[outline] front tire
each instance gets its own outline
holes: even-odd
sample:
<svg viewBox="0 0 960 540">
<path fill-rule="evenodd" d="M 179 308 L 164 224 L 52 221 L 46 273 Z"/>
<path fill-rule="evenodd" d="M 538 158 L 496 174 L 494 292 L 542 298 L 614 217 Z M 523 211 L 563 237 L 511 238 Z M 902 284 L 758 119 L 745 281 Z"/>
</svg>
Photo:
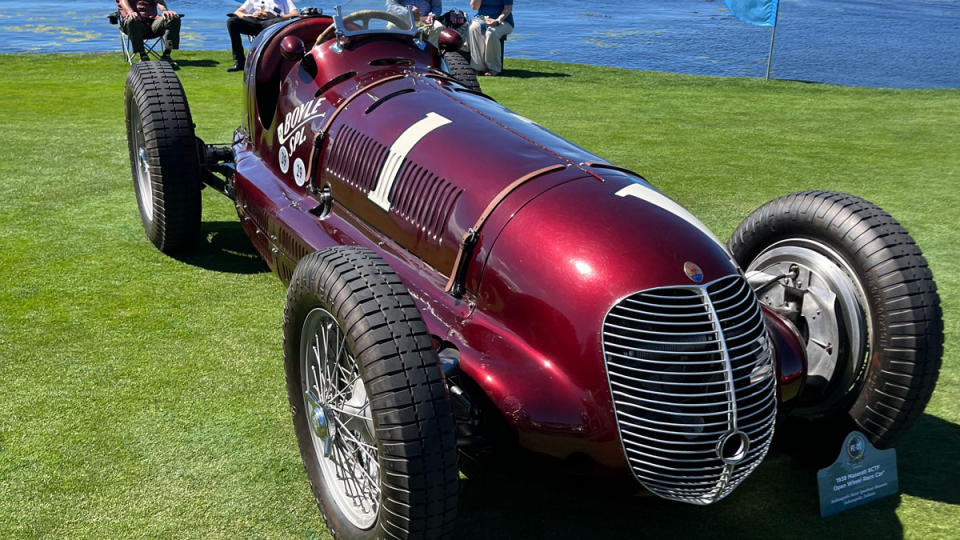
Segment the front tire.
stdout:
<svg viewBox="0 0 960 540">
<path fill-rule="evenodd" d="M 288 396 L 301 455 L 314 496 L 331 533 L 337 538 L 439 538 L 451 535 L 456 512 L 458 485 L 457 458 L 453 420 L 443 378 L 431 341 L 411 296 L 387 264 L 371 251 L 355 247 L 337 247 L 310 254 L 298 263 L 289 287 L 284 314 L 284 351 Z"/>
<path fill-rule="evenodd" d="M 199 235 L 201 216 L 201 193 L 200 166 L 192 119 L 184 90 L 172 67 L 167 62 L 141 62 L 132 65 L 126 80 L 124 101 L 129 155 L 135 190 L 142 223 L 147 236 L 158 249 L 167 254 L 189 251 L 194 246 Z"/>
<path fill-rule="evenodd" d="M 816 191 L 787 195 L 763 205 L 740 224 L 729 241 L 730 250 L 756 288 L 761 302 L 791 318 L 806 341 L 808 362 L 807 383 L 794 415 L 827 426 L 846 414 L 877 446 L 888 446 L 918 418 L 931 396 L 938 376 L 943 349 L 943 327 L 940 301 L 931 271 L 918 246 L 903 227 L 882 209 L 860 198 L 836 192 Z"/>
</svg>

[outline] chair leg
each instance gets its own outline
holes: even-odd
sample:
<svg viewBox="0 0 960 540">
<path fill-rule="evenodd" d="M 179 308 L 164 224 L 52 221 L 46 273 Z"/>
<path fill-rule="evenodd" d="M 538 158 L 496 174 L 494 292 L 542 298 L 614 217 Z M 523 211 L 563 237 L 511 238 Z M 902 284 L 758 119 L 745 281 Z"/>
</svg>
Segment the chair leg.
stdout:
<svg viewBox="0 0 960 540">
<path fill-rule="evenodd" d="M 121 49 L 125 59 L 129 64 L 133 64 L 133 56 L 132 45 L 128 37 L 125 33 L 121 31 L 120 33 L 121 45 Z"/>
<path fill-rule="evenodd" d="M 144 45 L 145 51 L 150 55 L 156 59 L 159 59 L 161 55 L 163 50 L 165 50 L 165 39 L 161 36 L 151 40 L 145 40 Z"/>
</svg>

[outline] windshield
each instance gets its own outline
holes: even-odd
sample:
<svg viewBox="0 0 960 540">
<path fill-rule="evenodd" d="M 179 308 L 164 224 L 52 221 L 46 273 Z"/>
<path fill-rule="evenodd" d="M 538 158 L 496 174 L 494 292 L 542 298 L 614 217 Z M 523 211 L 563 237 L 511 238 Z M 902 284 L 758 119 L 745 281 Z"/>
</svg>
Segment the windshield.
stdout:
<svg viewBox="0 0 960 540">
<path fill-rule="evenodd" d="M 389 3 L 384 0 L 353 0 L 340 5 L 336 6 L 334 18 L 337 34 L 349 36 L 373 33 L 395 33 L 407 35 L 414 35 L 416 31 L 414 20 L 409 8 L 401 7 L 394 2 Z"/>
</svg>

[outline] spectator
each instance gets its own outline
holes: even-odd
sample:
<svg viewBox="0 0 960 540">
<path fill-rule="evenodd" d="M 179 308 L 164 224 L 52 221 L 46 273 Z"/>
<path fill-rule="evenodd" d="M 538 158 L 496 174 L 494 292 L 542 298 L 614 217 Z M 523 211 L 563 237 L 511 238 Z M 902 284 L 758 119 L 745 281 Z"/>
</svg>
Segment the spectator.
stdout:
<svg viewBox="0 0 960 540">
<path fill-rule="evenodd" d="M 167 8 L 164 0 L 117 0 L 118 11 L 121 18 L 120 25 L 122 31 L 126 33 L 132 45 L 134 52 L 140 55 L 141 61 L 150 60 L 145 50 L 144 40 L 148 33 L 158 36 L 163 33 L 165 41 L 165 48 L 160 59 L 173 63 L 171 56 L 171 50 L 179 48 L 180 18 L 176 12 Z"/>
<path fill-rule="evenodd" d="M 432 45 L 437 46 L 440 32 L 444 29 L 444 25 L 436 19 L 442 14 L 442 0 L 386 0 L 386 11 L 405 17 L 408 9 L 412 10 L 415 20 L 418 26 Z"/>
<path fill-rule="evenodd" d="M 299 12 L 292 0 L 247 0 L 227 19 L 227 27 L 231 42 L 232 52 L 236 63 L 226 70 L 229 72 L 242 71 L 244 67 L 245 55 L 242 44 L 241 34 L 255 36 L 268 26 L 298 16 Z"/>
<path fill-rule="evenodd" d="M 498 76 L 502 70 L 502 48 L 501 39 L 512 32 L 514 28 L 514 22 L 512 14 L 513 0 L 470 0 L 471 9 L 478 10 L 476 18 L 471 22 L 469 29 L 469 46 L 471 58 L 471 68 L 487 76 Z"/>
</svg>

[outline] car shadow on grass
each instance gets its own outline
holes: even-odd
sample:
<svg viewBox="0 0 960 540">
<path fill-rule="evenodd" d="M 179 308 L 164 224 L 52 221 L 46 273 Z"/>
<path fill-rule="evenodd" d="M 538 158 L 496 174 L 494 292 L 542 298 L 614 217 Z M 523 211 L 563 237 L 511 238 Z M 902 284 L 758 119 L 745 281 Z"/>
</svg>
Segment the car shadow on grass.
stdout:
<svg viewBox="0 0 960 540">
<path fill-rule="evenodd" d="M 210 59 L 179 59 L 179 58 L 175 61 L 182 67 L 202 67 L 204 68 L 217 67 L 221 65 L 218 61 Z"/>
<path fill-rule="evenodd" d="M 585 538 L 696 537 L 723 538 L 761 537 L 765 538 L 838 537 L 867 534 L 872 538 L 903 538 L 903 527 L 896 513 L 901 496 L 888 497 L 828 518 L 820 518 L 816 472 L 836 459 L 840 445 L 806 444 L 797 440 L 776 444 L 762 465 L 727 498 L 705 507 L 667 501 L 653 496 L 630 496 L 613 494 L 595 481 L 588 481 L 563 473 L 557 467 L 532 467 L 520 457 L 516 462 L 483 467 L 482 472 L 461 479 L 459 515 L 455 537 L 467 539 L 534 538 Z M 960 504 L 960 472 L 955 466 L 955 449 L 960 447 L 960 426 L 926 414 L 896 443 L 901 493 L 947 504 Z"/>
<path fill-rule="evenodd" d="M 914 426 L 896 445 L 901 491 L 912 496 L 953 505 L 960 505 L 960 470 L 957 466 L 957 450 L 960 446 L 960 426 L 938 417 L 923 413 Z"/>
<path fill-rule="evenodd" d="M 255 274 L 269 272 L 270 269 L 253 246 L 244 232 L 239 222 L 233 221 L 203 222 L 201 229 L 201 238 L 196 249 L 188 255 L 180 256 L 178 260 L 194 266 L 219 272 L 239 274 Z"/>
<path fill-rule="evenodd" d="M 571 76 L 570 74 L 557 72 L 541 71 L 532 71 L 524 69 L 505 69 L 501 72 L 501 76 L 506 77 L 522 79 L 541 78 L 566 78 Z"/>
</svg>

